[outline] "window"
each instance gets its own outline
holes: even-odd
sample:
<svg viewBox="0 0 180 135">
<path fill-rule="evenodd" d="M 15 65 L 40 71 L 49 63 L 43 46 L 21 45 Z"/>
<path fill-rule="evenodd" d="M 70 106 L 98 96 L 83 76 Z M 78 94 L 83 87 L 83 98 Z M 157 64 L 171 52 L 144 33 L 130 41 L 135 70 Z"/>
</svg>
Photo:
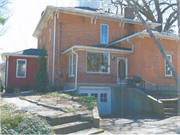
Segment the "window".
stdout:
<svg viewBox="0 0 180 135">
<path fill-rule="evenodd" d="M 169 66 L 168 65 L 166 59 L 165 61 L 165 75 L 168 76 L 172 76 L 172 72 Z M 170 60 L 172 63 L 172 56 L 171 55 L 167 55 L 167 56 Z"/>
<path fill-rule="evenodd" d="M 81 95 L 88 96 L 88 93 L 81 93 Z"/>
<path fill-rule="evenodd" d="M 16 72 L 16 77 L 19 78 L 26 78 L 26 66 L 27 60 L 25 59 L 17 59 L 17 63 Z"/>
<path fill-rule="evenodd" d="M 49 43 L 51 39 L 51 18 L 49 21 Z"/>
<path fill-rule="evenodd" d="M 109 54 L 107 53 L 99 53 L 87 52 L 87 72 L 96 73 L 109 73 Z"/>
<path fill-rule="evenodd" d="M 39 39 L 39 45 L 41 45 L 41 36 Z"/>
<path fill-rule="evenodd" d="M 69 57 L 69 76 L 72 77 L 74 76 L 75 62 L 75 55 L 71 54 Z"/>
<path fill-rule="evenodd" d="M 107 44 L 108 42 L 108 28 L 109 26 L 105 24 L 101 24 L 101 43 L 103 44 Z"/>
<path fill-rule="evenodd" d="M 98 98 L 98 94 L 96 93 L 91 93 L 91 96 L 93 96 L 97 98 Z"/>
<path fill-rule="evenodd" d="M 45 45 L 45 29 L 44 27 L 43 39 L 43 48 Z"/>
<path fill-rule="evenodd" d="M 107 94 L 105 93 L 101 93 L 100 96 L 100 102 L 107 102 Z"/>
</svg>

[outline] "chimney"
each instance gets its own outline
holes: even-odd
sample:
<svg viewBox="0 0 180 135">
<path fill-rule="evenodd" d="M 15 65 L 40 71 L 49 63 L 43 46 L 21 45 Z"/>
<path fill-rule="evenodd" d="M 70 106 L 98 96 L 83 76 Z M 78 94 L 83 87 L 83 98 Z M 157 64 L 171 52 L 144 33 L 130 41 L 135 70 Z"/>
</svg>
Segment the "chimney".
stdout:
<svg viewBox="0 0 180 135">
<path fill-rule="evenodd" d="M 132 19 L 134 19 L 134 11 L 132 7 L 127 7 L 123 10 L 125 10 L 125 18 Z"/>
</svg>

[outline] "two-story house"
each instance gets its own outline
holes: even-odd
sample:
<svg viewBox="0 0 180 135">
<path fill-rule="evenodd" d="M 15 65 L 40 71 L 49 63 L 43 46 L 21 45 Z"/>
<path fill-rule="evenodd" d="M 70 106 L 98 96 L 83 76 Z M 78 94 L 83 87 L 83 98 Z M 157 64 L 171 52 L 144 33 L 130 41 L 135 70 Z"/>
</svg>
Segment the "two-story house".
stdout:
<svg viewBox="0 0 180 135">
<path fill-rule="evenodd" d="M 157 84 L 161 90 L 176 90 L 176 83 L 171 71 L 165 60 L 162 56 L 156 45 L 151 38 L 142 23 L 138 20 L 134 19 L 134 13 L 131 7 L 125 8 L 125 15 L 123 16 L 106 11 L 98 8 L 86 7 L 61 7 L 47 6 L 42 15 L 33 34 L 33 35 L 38 41 L 37 48 L 41 49 L 45 47 L 47 51 L 47 58 L 49 78 L 52 85 L 60 83 L 65 85 L 64 90 L 97 97 L 99 102 L 100 112 L 102 114 L 111 114 L 112 96 L 114 94 L 113 87 L 117 87 L 119 86 L 126 87 L 127 79 L 128 77 L 136 75 L 154 84 Z M 15 86 L 17 87 L 23 84 L 33 85 L 33 83 L 38 66 L 37 60 L 38 56 L 37 49 L 27 49 L 19 52 L 2 54 L 2 58 L 7 61 L 6 80 L 6 86 Z M 179 40 L 178 36 L 153 31 L 154 34 L 163 47 L 180 76 L 180 55 Z M 152 29 L 162 25 L 157 23 L 147 22 L 147 23 Z"/>
</svg>

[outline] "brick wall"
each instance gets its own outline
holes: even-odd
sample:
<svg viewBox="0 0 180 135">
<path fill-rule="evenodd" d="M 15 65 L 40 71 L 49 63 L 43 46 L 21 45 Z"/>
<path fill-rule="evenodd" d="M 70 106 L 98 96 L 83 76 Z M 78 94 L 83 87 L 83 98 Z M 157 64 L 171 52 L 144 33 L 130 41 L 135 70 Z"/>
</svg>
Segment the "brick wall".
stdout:
<svg viewBox="0 0 180 135">
<path fill-rule="evenodd" d="M 91 18 L 74 15 L 67 14 L 63 13 L 59 13 L 59 18 L 57 18 L 56 29 L 56 44 L 55 67 L 55 75 L 58 75 L 58 71 L 60 70 L 64 76 L 60 81 L 69 82 L 74 82 L 74 77 L 70 78 L 68 76 L 68 69 L 69 71 L 68 62 L 69 61 L 68 56 L 64 55 L 61 56 L 61 61 L 59 56 L 60 52 L 60 23 L 62 23 L 62 27 L 61 32 L 62 30 L 61 41 L 61 50 L 64 51 L 75 45 L 81 45 L 85 46 L 100 45 L 100 27 L 101 23 L 108 24 L 109 26 L 109 42 L 111 42 L 132 33 L 141 31 L 145 29 L 145 27 L 141 25 L 125 24 L 123 28 L 119 28 L 119 23 L 117 22 L 97 19 L 96 24 L 91 24 Z M 170 78 L 164 78 L 165 74 L 165 62 L 159 51 L 156 46 L 153 42 L 148 36 L 144 38 L 138 38 L 132 41 L 135 44 L 134 53 L 129 55 L 115 54 L 111 54 L 111 56 L 114 55 L 118 57 L 122 57 L 123 56 L 128 58 L 128 75 L 137 75 L 153 83 L 159 83 L 157 84 L 165 83 L 169 83 L 173 84 L 175 83 L 174 79 Z M 79 55 L 78 76 L 78 82 L 86 82 L 93 83 L 99 82 L 101 83 L 107 81 L 104 76 L 109 77 L 117 75 L 117 61 L 111 61 L 110 74 L 94 74 L 86 73 L 86 51 L 78 51 Z M 47 26 L 45 33 L 46 33 L 45 37 L 46 41 L 45 46 L 50 55 L 49 79 L 52 80 L 53 50 L 54 23 L 54 16 L 51 22 L 51 40 L 52 41 L 48 42 L 48 37 L 49 21 L 48 19 Z M 177 68 L 177 65 L 180 65 L 177 60 L 177 58 L 180 58 L 180 54 L 177 55 L 178 42 L 170 40 L 164 40 L 166 39 L 160 40 L 158 39 L 163 46 L 166 51 L 171 51 L 174 53 L 173 58 L 173 63 L 180 76 L 180 68 Z M 126 43 L 119 46 L 131 48 L 132 44 Z M 39 38 L 41 37 L 41 45 L 39 45 L 39 48 L 42 48 L 43 38 L 43 33 Z M 55 81 L 59 81 L 56 78 Z"/>
<path fill-rule="evenodd" d="M 9 64 L 8 79 L 8 86 L 13 86 L 18 87 L 22 85 L 26 85 L 25 84 L 33 86 L 34 85 L 35 77 L 36 72 L 37 74 L 38 68 L 38 58 L 21 57 L 18 57 L 10 56 L 9 59 Z M 26 59 L 27 61 L 26 74 L 26 78 L 16 78 L 16 71 L 17 59 Z"/>
</svg>

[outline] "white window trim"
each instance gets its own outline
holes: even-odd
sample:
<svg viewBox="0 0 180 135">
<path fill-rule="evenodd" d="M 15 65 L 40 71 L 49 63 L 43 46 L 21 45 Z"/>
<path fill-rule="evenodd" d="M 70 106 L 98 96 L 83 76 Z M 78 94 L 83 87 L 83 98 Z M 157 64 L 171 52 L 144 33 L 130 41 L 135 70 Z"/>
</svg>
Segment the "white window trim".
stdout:
<svg viewBox="0 0 180 135">
<path fill-rule="evenodd" d="M 107 24 L 101 24 L 100 27 L 100 43 L 103 44 L 108 44 L 109 42 L 109 25 Z M 101 37 L 102 33 L 102 28 L 101 30 L 102 26 L 102 25 L 106 25 L 108 29 L 107 38 L 107 43 L 103 42 L 101 42 L 101 39 L 102 35 Z"/>
<path fill-rule="evenodd" d="M 73 56 L 74 58 L 73 54 L 70 54 L 69 57 L 69 77 L 74 77 L 74 74 L 73 69 L 74 71 L 73 60 Z M 72 66 L 71 71 L 72 69 L 71 73 L 72 71 L 73 73 L 71 76 L 70 74 L 70 66 Z M 70 65 L 70 58 L 72 55 L 72 63 Z"/>
<path fill-rule="evenodd" d="M 51 40 L 51 18 L 49 21 L 49 43 Z"/>
<path fill-rule="evenodd" d="M 25 59 L 17 59 L 16 68 L 16 78 L 26 78 L 26 74 L 27 64 L 27 60 Z M 20 76 L 18 76 L 18 61 L 25 61 L 25 76 L 24 77 Z"/>
<path fill-rule="evenodd" d="M 110 74 L 110 53 L 108 53 L 108 72 L 91 72 L 87 71 L 87 53 L 89 52 L 86 52 L 86 73 L 97 74 Z M 101 52 L 91 52 L 94 53 L 103 53 Z M 105 53 L 107 52 L 102 52 Z"/>
<path fill-rule="evenodd" d="M 172 76 L 172 70 L 170 75 L 166 74 L 166 59 L 165 62 L 165 76 L 169 76 L 167 77 Z M 172 63 L 172 55 L 168 55 L 166 56 L 170 56 L 170 60 Z"/>
</svg>

